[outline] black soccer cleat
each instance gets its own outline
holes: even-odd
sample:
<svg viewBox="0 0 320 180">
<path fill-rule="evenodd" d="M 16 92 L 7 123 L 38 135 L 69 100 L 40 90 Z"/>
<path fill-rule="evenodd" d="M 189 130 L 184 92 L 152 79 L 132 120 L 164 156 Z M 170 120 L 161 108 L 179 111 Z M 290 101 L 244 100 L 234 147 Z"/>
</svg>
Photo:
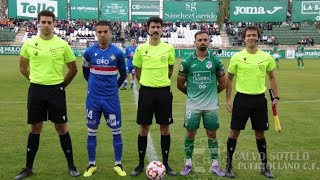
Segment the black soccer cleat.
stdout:
<svg viewBox="0 0 320 180">
<path fill-rule="evenodd" d="M 137 176 L 141 174 L 144 169 L 144 166 L 139 164 L 131 173 L 131 176 Z"/>
<path fill-rule="evenodd" d="M 274 176 L 267 165 L 263 165 L 261 169 L 261 172 L 265 177 L 270 178 L 274 178 Z"/>
<path fill-rule="evenodd" d="M 75 177 L 81 176 L 80 175 L 80 173 L 79 173 L 74 165 L 70 165 L 72 166 L 69 166 L 69 172 L 70 176 Z"/>
<path fill-rule="evenodd" d="M 224 171 L 225 175 L 224 177 L 234 178 L 235 176 L 231 165 L 227 165 L 226 168 L 225 173 Z"/>
<path fill-rule="evenodd" d="M 21 180 L 33 175 L 33 173 L 32 169 L 25 167 L 27 168 L 23 168 L 23 170 L 16 176 L 15 176 L 14 180 Z"/>
<path fill-rule="evenodd" d="M 177 174 L 168 164 L 164 164 L 166 169 L 166 174 L 167 174 L 171 176 L 176 176 Z"/>
</svg>

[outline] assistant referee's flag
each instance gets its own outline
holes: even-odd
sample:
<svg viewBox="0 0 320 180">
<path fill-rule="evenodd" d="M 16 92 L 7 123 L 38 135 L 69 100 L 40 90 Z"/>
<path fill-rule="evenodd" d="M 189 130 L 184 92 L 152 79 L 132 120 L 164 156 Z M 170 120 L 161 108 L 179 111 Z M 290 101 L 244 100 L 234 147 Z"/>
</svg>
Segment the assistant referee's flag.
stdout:
<svg viewBox="0 0 320 180">
<path fill-rule="evenodd" d="M 277 109 L 275 105 L 272 105 L 272 109 L 274 122 L 275 126 L 275 130 L 280 133 L 281 131 L 281 126 L 280 121 L 278 115 Z M 269 89 L 269 92 L 271 100 L 272 101 L 274 100 L 274 96 L 273 91 L 272 89 Z"/>
</svg>

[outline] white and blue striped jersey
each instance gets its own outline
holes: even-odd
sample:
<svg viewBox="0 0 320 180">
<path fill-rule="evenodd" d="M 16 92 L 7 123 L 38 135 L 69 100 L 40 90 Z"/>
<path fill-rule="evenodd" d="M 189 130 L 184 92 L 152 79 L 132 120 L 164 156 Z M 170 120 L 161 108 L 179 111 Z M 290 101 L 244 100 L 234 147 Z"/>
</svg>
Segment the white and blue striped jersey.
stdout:
<svg viewBox="0 0 320 180">
<path fill-rule="evenodd" d="M 124 55 L 121 49 L 110 43 L 109 48 L 103 50 L 99 48 L 98 44 L 96 44 L 87 48 L 83 56 L 85 60 L 84 65 L 90 69 L 88 80 L 88 98 L 96 98 L 109 99 L 110 97 L 114 97 L 118 98 L 118 94 L 119 80 L 121 79 L 125 80 L 126 68 Z M 118 80 L 118 72 L 121 74 Z"/>
</svg>

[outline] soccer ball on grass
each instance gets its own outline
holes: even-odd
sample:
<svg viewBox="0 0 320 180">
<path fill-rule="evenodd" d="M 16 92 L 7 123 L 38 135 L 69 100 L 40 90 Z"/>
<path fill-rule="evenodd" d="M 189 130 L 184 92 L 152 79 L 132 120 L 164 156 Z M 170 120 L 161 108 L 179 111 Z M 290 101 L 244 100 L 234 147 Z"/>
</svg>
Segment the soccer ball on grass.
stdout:
<svg viewBox="0 0 320 180">
<path fill-rule="evenodd" d="M 163 163 L 159 161 L 153 161 L 151 162 L 150 162 L 146 169 L 146 177 L 147 175 L 148 179 L 157 180 L 163 179 L 165 175 L 166 171 L 166 169 Z"/>
</svg>

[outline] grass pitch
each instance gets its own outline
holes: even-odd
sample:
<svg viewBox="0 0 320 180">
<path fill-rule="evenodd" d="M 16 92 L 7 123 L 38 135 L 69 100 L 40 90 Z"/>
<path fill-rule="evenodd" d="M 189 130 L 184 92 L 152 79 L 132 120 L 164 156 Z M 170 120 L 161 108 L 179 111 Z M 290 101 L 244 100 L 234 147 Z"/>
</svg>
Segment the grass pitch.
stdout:
<svg viewBox="0 0 320 180">
<path fill-rule="evenodd" d="M 319 95 L 320 89 L 319 80 L 320 60 L 305 60 L 305 70 L 297 70 L 296 60 L 281 60 L 281 67 L 276 72 L 281 100 L 279 106 L 279 115 L 283 130 L 281 134 L 275 133 L 271 110 L 269 114 L 270 130 L 266 132 L 269 163 L 277 179 L 319 179 L 320 162 L 319 143 L 320 139 L 318 122 L 320 118 L 320 99 Z M 28 82 L 19 72 L 17 56 L 0 56 L 0 82 L 1 86 L 0 95 L 0 134 L 1 138 L 0 145 L 1 150 L 0 157 L 1 164 L 0 169 L 0 179 L 12 179 L 25 166 L 27 137 L 30 128 L 26 123 L 26 109 Z M 82 76 L 81 67 L 82 62 L 79 58 L 77 63 L 79 68 L 79 72 L 72 83 L 67 88 L 67 98 L 69 122 L 68 124 L 73 144 L 75 163 L 79 171 L 83 173 L 88 164 L 86 145 L 87 130 L 85 116 L 86 82 Z M 74 179 L 69 176 L 67 169 L 67 164 L 59 142 L 59 138 L 51 122 L 45 122 L 40 141 L 40 146 L 34 164 L 34 174 L 29 180 L 56 179 Z M 123 153 L 123 162 L 124 168 L 129 175 L 138 162 L 137 143 L 138 127 L 135 122 L 136 118 L 136 110 L 133 92 L 129 90 L 120 91 L 123 125 L 122 129 L 124 146 Z M 266 179 L 259 173 L 259 160 L 254 135 L 249 121 L 246 130 L 242 131 L 239 138 L 233 164 L 236 178 L 241 179 Z M 180 172 L 184 165 L 184 156 L 183 147 L 185 131 L 183 127 L 183 121 L 186 96 L 176 88 L 176 77 L 180 60 L 177 61 L 172 79 L 172 88 L 174 97 L 173 114 L 175 123 L 171 127 L 171 134 L 172 140 L 169 162 L 175 171 Z M 89 179 L 120 179 L 116 174 L 113 170 L 113 158 L 112 135 L 102 118 L 98 134 L 97 161 L 98 171 Z M 210 160 L 205 133 L 202 124 L 196 137 L 193 165 L 194 163 L 194 171 L 189 177 L 164 177 L 168 179 L 219 179 L 209 173 Z M 230 116 L 225 107 L 225 90 L 220 95 L 220 127 L 218 134 L 220 156 L 219 157 L 220 164 L 224 169 L 226 158 L 226 142 L 229 132 Z M 154 123 L 150 129 L 157 156 L 161 160 L 161 154 L 159 126 Z M 136 178 L 128 176 L 121 179 L 146 179 L 146 175 L 143 174 Z M 230 60 L 226 59 L 224 63 L 227 68 Z M 81 176 L 76 179 L 87 179 Z M 270 96 L 266 93 L 268 100 Z"/>
</svg>

